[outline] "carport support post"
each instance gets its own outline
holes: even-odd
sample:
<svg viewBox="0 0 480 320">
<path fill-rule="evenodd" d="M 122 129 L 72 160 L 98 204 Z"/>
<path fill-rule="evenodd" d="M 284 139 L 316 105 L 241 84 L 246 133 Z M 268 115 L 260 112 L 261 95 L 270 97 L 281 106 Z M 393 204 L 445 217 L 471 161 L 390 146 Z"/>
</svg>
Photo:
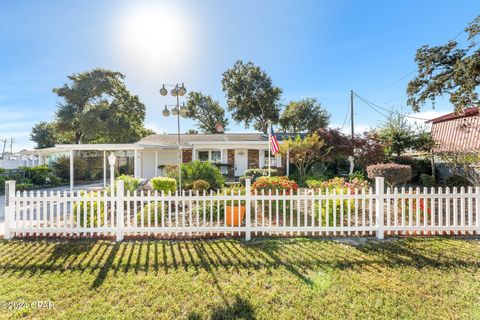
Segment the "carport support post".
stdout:
<svg viewBox="0 0 480 320">
<path fill-rule="evenodd" d="M 70 160 L 70 191 L 73 192 L 74 184 L 74 151 L 72 150 L 70 150 L 70 157 L 69 162 Z"/>
<path fill-rule="evenodd" d="M 124 181 L 120 180 L 118 182 L 117 180 L 116 190 L 116 194 L 114 195 L 116 198 L 116 210 L 117 216 L 116 214 L 117 219 L 116 220 L 117 224 L 116 239 L 117 242 L 122 241 L 124 238 L 124 198 Z"/>
<path fill-rule="evenodd" d="M 246 228 L 245 240 L 250 242 L 251 238 L 251 180 L 246 178 L 245 183 L 246 204 L 246 220 L 245 224 Z"/>
<path fill-rule="evenodd" d="M 12 236 L 10 231 L 12 223 L 13 223 L 13 217 L 15 209 L 15 203 L 14 199 L 15 193 L 15 181 L 9 180 L 10 181 L 6 181 L 5 186 L 5 222 L 4 233 L 5 231 L 4 238 L 6 240 L 10 240 Z"/>
<path fill-rule="evenodd" d="M 375 205 L 376 221 L 376 225 L 377 229 L 376 234 L 377 239 L 384 239 L 384 177 L 375 177 L 375 192 L 376 200 Z"/>
<path fill-rule="evenodd" d="M 106 151 L 105 149 L 103 152 L 103 183 L 104 189 L 107 185 L 107 167 L 106 169 L 107 164 Z"/>
</svg>

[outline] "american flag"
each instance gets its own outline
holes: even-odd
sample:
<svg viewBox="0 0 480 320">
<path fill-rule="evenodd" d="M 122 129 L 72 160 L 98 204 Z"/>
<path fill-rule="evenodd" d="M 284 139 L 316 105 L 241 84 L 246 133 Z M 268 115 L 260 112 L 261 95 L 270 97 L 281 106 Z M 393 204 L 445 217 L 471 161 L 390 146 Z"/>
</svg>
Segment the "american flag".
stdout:
<svg viewBox="0 0 480 320">
<path fill-rule="evenodd" d="M 274 156 L 278 153 L 279 149 L 279 145 L 277 139 L 275 135 L 272 127 L 270 127 L 271 133 L 269 139 L 269 140 L 271 151 Z"/>
</svg>

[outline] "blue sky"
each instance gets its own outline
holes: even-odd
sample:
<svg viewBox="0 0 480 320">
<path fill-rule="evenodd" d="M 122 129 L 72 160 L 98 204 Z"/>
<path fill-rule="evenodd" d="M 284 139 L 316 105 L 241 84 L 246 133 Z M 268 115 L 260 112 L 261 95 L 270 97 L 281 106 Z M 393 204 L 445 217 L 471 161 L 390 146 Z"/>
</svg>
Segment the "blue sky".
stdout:
<svg viewBox="0 0 480 320">
<path fill-rule="evenodd" d="M 226 104 L 220 81 L 222 73 L 238 59 L 249 60 L 263 68 L 284 91 L 282 102 L 308 97 L 316 97 L 332 114 L 331 125 L 341 127 L 345 118 L 351 89 L 367 99 L 385 107 L 408 111 L 405 105 L 405 88 L 415 69 L 413 58 L 417 48 L 424 44 L 441 44 L 454 37 L 480 12 L 480 1 L 449 1 L 212 1 L 15 1 L 1 0 L 0 6 L 0 139 L 15 137 L 14 150 L 34 147 L 28 136 L 34 122 L 52 120 L 58 101 L 51 88 L 62 86 L 69 74 L 100 67 L 114 69 L 125 74 L 127 87 L 141 98 L 147 108 L 146 125 L 160 133 L 177 131 L 175 122 L 160 115 L 163 106 L 174 102 L 173 97 L 161 97 L 157 92 L 162 83 L 184 82 L 188 90 L 203 91 Z M 379 124 L 384 118 L 356 99 L 356 127 L 360 130 Z M 435 111 L 428 105 L 419 116 L 428 118 L 452 110 L 447 98 L 437 102 Z M 243 124 L 231 124 L 230 132 L 244 132 Z M 190 120 L 182 120 L 182 131 L 194 126 Z M 348 123 L 343 129 L 349 131 Z"/>
</svg>

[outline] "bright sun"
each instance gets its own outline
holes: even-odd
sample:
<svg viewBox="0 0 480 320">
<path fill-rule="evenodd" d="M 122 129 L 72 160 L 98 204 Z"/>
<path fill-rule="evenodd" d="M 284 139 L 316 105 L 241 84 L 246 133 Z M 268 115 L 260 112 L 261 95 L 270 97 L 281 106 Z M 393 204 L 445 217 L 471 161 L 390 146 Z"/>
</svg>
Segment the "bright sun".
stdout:
<svg viewBox="0 0 480 320">
<path fill-rule="evenodd" d="M 186 56 L 191 39 L 191 35 L 189 29 L 189 19 L 182 12 L 179 8 L 154 3 L 148 4 L 138 4 L 138 3 L 123 10 L 117 25 L 119 25 L 116 41 L 119 45 L 120 53 L 128 62 L 133 64 L 137 67 L 154 68 L 176 67 L 174 65 L 180 64 Z"/>
</svg>

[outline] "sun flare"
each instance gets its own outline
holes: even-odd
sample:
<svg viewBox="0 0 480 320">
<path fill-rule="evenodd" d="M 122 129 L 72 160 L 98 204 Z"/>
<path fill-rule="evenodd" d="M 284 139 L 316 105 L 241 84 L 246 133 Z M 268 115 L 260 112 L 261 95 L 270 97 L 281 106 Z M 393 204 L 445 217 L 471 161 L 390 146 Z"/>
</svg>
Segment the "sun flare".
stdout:
<svg viewBox="0 0 480 320">
<path fill-rule="evenodd" d="M 118 29 L 116 37 L 121 56 L 136 67 L 151 68 L 159 68 L 172 67 L 181 63 L 186 56 L 191 39 L 191 34 L 189 30 L 189 20 L 186 16 L 179 8 L 156 4 L 138 4 L 124 9 L 118 21 Z"/>
</svg>

